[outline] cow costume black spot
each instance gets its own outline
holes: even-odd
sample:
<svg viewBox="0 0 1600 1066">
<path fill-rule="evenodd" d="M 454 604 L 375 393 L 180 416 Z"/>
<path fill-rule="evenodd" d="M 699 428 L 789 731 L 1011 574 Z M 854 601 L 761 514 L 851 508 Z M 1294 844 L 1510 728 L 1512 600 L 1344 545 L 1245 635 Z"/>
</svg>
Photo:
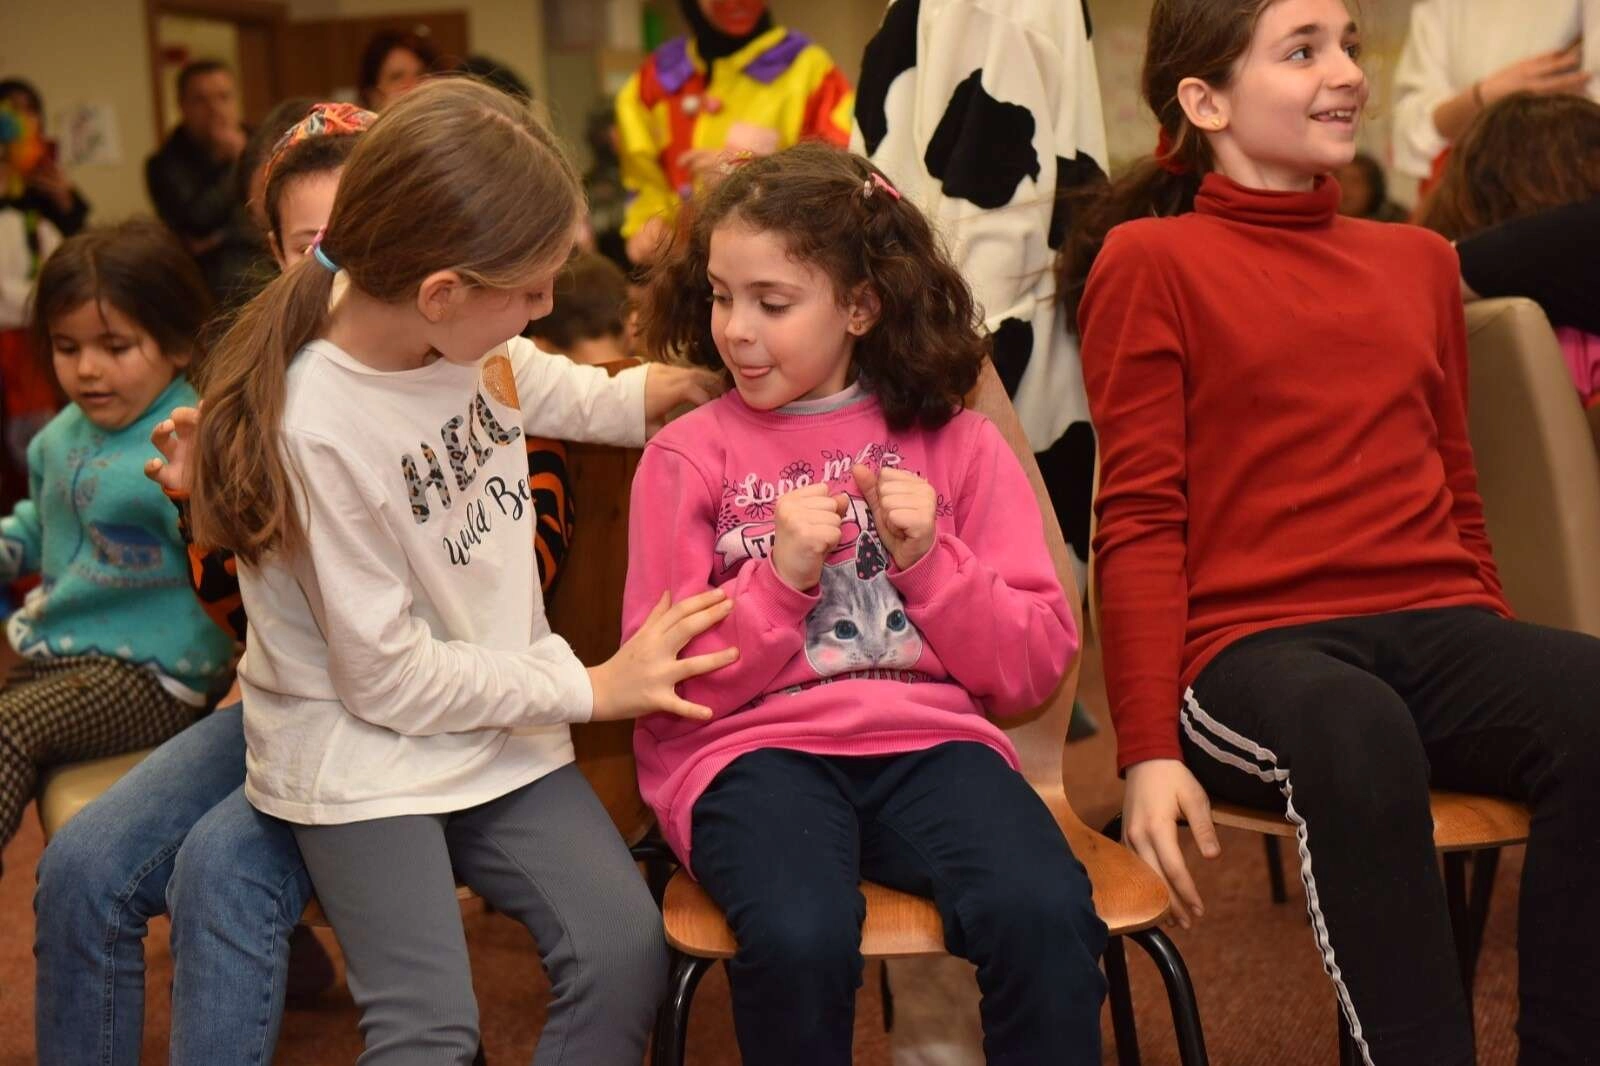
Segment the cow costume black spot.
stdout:
<svg viewBox="0 0 1600 1066">
<path fill-rule="evenodd" d="M 868 155 L 939 227 L 981 306 L 993 339 L 993 361 L 1036 452 L 1064 533 L 1081 565 L 1085 559 L 1095 449 L 1077 349 L 1056 302 L 1053 260 L 1072 221 L 1064 193 L 1105 177 L 1105 134 L 1085 6 L 1051 0 L 896 0 L 863 55 L 852 146 Z"/>
</svg>

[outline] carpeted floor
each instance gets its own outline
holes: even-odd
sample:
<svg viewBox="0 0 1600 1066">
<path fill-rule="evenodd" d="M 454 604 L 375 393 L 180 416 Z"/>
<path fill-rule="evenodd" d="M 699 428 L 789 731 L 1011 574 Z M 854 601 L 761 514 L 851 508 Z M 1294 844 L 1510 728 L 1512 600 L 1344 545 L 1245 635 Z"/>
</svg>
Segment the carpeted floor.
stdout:
<svg viewBox="0 0 1600 1066">
<path fill-rule="evenodd" d="M 1220 1066 L 1332 1066 L 1336 1061 L 1333 995 L 1317 960 L 1298 887 L 1291 875 L 1291 902 L 1276 907 L 1269 902 L 1260 841 L 1250 835 L 1224 831 L 1222 858 L 1210 864 L 1192 858 L 1209 915 L 1194 931 L 1173 933 L 1195 980 L 1212 1062 Z M 537 1039 L 547 990 L 532 944 L 518 926 L 501 916 L 471 918 L 468 928 L 488 1059 L 493 1066 L 527 1063 Z M 32 882 L 41 844 L 38 824 L 31 814 L 22 832 L 5 850 L 0 905 L 0 1066 L 33 1064 Z M 1476 1001 L 1480 1066 L 1510 1066 L 1514 1063 L 1515 909 L 1521 850 L 1510 848 L 1502 864 L 1479 973 Z M 312 1003 L 294 1004 L 287 1016 L 275 1063 L 299 1066 L 352 1063 L 360 1049 L 354 1009 L 341 985 Z M 1112 742 L 1105 728 L 1098 737 L 1069 747 L 1066 760 L 1070 793 L 1087 822 L 1102 825 L 1120 803 L 1120 786 L 1112 771 Z M 690 1061 L 698 1066 L 732 1066 L 737 1063 L 725 980 L 720 966 L 710 973 L 697 994 L 690 1038 Z M 1169 1017 L 1159 979 L 1137 949 L 1129 949 L 1144 1063 L 1154 1066 L 1177 1063 Z M 903 1046 L 893 1051 L 883 1027 L 875 963 L 857 1001 L 856 1062 L 865 1066 L 950 1061 Z M 144 1063 L 164 1063 L 171 964 L 164 921 L 151 930 Z M 1081 693 L 1104 727 L 1108 726 L 1097 663 L 1091 649 Z M 958 975 L 948 987 L 912 988 L 897 976 L 897 999 L 915 996 L 964 1002 Z M 894 1037 L 909 1042 L 917 1011 L 901 1007 L 907 1022 Z M 1107 1021 L 1105 1063 L 1115 1062 Z"/>
</svg>

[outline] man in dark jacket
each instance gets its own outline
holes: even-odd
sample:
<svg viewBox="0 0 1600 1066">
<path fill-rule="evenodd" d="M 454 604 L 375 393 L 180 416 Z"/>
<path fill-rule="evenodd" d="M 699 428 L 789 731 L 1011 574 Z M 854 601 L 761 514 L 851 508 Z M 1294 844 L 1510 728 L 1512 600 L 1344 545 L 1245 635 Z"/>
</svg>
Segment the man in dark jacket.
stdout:
<svg viewBox="0 0 1600 1066">
<path fill-rule="evenodd" d="M 182 121 L 145 166 L 148 193 L 161 219 L 182 239 L 199 264 L 214 295 L 224 303 L 238 282 L 241 269 L 254 259 L 256 240 L 238 204 L 233 169 L 248 137 L 240 118 L 237 88 L 231 71 L 217 60 L 196 60 L 186 65 L 178 74 L 177 91 Z"/>
</svg>

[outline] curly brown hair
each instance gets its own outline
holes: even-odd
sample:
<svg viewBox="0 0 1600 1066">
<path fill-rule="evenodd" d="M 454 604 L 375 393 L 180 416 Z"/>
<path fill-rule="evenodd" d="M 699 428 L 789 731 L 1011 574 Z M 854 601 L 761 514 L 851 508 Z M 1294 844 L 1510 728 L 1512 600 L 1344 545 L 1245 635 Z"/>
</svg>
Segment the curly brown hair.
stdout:
<svg viewBox="0 0 1600 1066">
<path fill-rule="evenodd" d="M 718 227 L 734 222 L 784 237 L 793 260 L 819 268 L 830 278 L 840 304 L 866 286 L 877 298 L 882 309 L 874 325 L 854 342 L 853 365 L 877 398 L 890 426 L 937 428 L 950 420 L 977 379 L 987 346 L 971 292 L 923 214 L 913 204 L 875 182 L 883 175 L 863 158 L 819 142 L 805 142 L 781 152 L 742 163 L 682 214 L 668 250 L 650 271 L 640 315 L 640 334 L 652 358 L 669 358 L 725 372 L 711 329 L 711 287 L 707 274 L 710 238 Z"/>
<path fill-rule="evenodd" d="M 1452 150 L 1440 182 L 1425 205 L 1419 223 L 1456 241 L 1505 221 L 1600 196 L 1600 105 L 1582 96 L 1515 93 L 1495 102 L 1480 114 Z"/>
</svg>

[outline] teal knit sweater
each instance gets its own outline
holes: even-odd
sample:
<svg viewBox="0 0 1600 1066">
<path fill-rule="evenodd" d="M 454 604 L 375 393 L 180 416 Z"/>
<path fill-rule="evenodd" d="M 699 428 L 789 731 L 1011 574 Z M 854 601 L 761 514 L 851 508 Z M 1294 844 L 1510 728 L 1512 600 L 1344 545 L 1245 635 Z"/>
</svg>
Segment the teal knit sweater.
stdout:
<svg viewBox="0 0 1600 1066">
<path fill-rule="evenodd" d="M 109 656 L 157 671 L 170 693 L 197 705 L 231 662 L 234 642 L 206 616 L 192 590 L 187 552 L 177 526 L 177 512 L 158 486 L 144 476 L 143 466 L 155 453 L 149 439 L 154 426 L 176 406 L 195 404 L 196 392 L 181 376 L 162 392 L 135 423 L 112 433 L 95 426 L 76 405 L 69 405 L 35 436 L 27 450 L 31 496 L 0 522 L 0 581 L 38 571 L 43 581 L 8 622 L 7 633 L 14 647 L 25 656 Z"/>
</svg>

